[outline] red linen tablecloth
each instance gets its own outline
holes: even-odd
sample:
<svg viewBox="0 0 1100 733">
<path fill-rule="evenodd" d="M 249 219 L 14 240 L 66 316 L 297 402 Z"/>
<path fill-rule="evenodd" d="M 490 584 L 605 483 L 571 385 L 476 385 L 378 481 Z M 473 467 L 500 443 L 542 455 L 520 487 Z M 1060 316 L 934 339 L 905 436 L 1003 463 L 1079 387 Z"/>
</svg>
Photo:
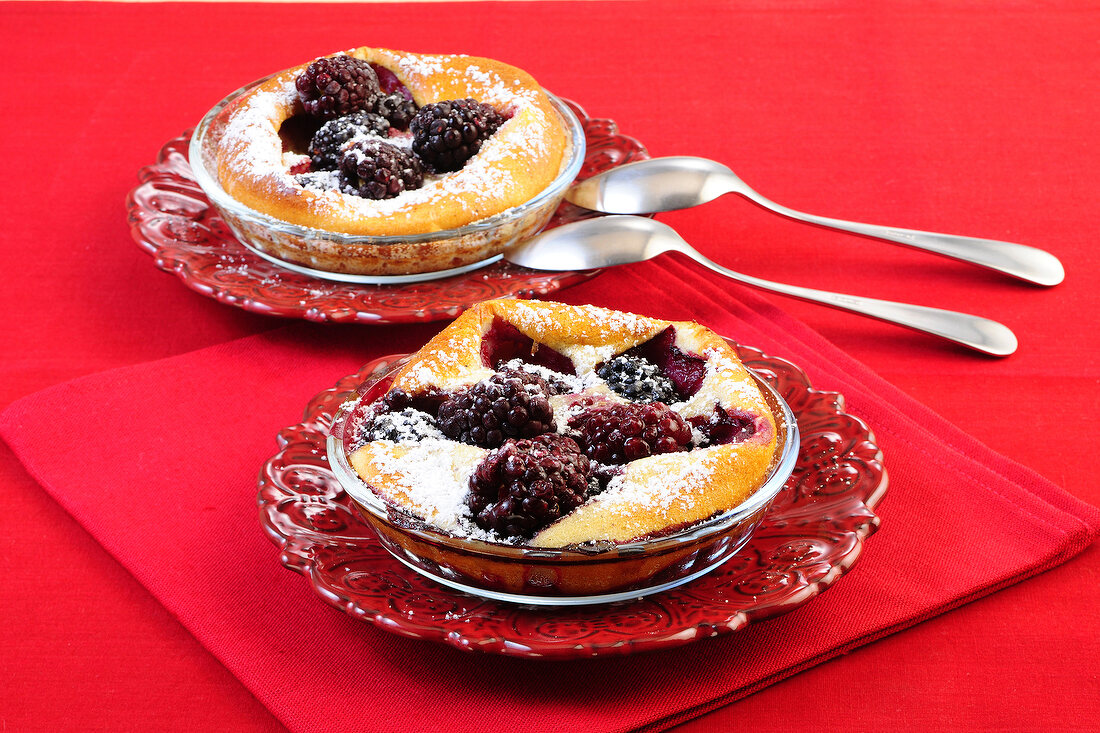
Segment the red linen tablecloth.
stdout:
<svg viewBox="0 0 1100 733">
<path fill-rule="evenodd" d="M 0 406 L 75 377 L 180 354 L 286 325 L 201 298 L 158 270 L 129 237 L 121 202 L 161 143 L 193 124 L 211 104 L 237 85 L 314 55 L 361 44 L 489 55 L 527 68 L 547 87 L 580 102 L 592 115 L 612 118 L 657 154 L 699 154 L 723 160 L 769 197 L 803 210 L 856 219 L 1025 242 L 1056 252 L 1070 273 L 1063 285 L 1046 291 L 897 247 L 796 225 L 731 199 L 664 218 L 714 260 L 774 280 L 966 310 L 1002 320 L 1020 335 L 1021 351 L 1005 361 L 981 358 L 917 334 L 776 297 L 768 299 L 976 438 L 1091 503 L 1098 504 L 1096 417 L 1100 394 L 1092 204 L 1100 159 L 1096 150 L 1100 11 L 1071 4 L 972 3 L 870 12 L 850 3 L 759 4 L 610 2 L 534 3 L 339 6 L 0 4 L 6 113 L 0 136 L 9 170 L 2 248 Z M 0 717 L 11 730 L 279 730 L 279 722 L 1 448 L 0 477 L 9 505 L 4 515 L 0 640 Z M 1061 567 L 816 667 L 688 723 L 683 728 L 742 725 L 770 731 L 801 728 L 1094 729 L 1100 724 L 1100 553 L 1095 546 Z M 438 327 L 305 326 L 312 338 L 348 349 L 423 340 Z M 69 433 L 61 413 L 57 431 L 77 466 L 103 436 Z M 379 632 L 373 640 L 382 654 L 417 657 Z M 711 679 L 716 670 L 670 666 L 664 674 Z M 293 400 L 282 406 L 289 424 L 302 406 Z"/>
</svg>

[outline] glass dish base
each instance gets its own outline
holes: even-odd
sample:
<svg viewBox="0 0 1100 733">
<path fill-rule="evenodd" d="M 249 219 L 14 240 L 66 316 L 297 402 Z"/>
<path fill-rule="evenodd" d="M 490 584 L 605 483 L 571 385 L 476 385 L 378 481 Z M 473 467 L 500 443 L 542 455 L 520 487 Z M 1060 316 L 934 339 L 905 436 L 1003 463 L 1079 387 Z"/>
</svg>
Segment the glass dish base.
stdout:
<svg viewBox="0 0 1100 733">
<path fill-rule="evenodd" d="M 400 557 L 393 555 L 397 560 L 410 569 L 437 583 L 452 589 L 490 600 L 524 605 L 554 607 L 581 606 L 638 600 L 648 595 L 659 593 L 676 588 L 699 578 L 716 569 L 731 559 L 732 554 L 711 565 L 682 578 L 649 587 L 608 594 L 580 596 L 557 596 L 553 597 L 513 594 L 477 588 L 443 578 L 416 566 Z"/>
<path fill-rule="evenodd" d="M 433 281 L 473 272 L 484 268 L 501 260 L 504 255 L 498 255 L 465 266 L 430 272 L 405 275 L 359 275 L 318 270 L 294 263 L 285 261 L 262 251 L 242 241 L 242 245 L 255 255 L 269 262 L 292 272 L 323 280 L 338 282 L 379 285 L 394 285 L 409 284 Z"/>
</svg>

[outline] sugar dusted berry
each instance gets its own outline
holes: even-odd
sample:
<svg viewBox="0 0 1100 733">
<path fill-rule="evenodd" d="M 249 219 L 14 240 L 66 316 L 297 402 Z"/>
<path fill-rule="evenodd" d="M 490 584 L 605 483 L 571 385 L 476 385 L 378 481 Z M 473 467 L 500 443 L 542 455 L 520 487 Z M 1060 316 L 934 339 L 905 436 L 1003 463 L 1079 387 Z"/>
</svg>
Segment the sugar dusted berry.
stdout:
<svg viewBox="0 0 1100 733">
<path fill-rule="evenodd" d="M 545 366 L 527 363 L 518 358 L 505 362 L 497 363 L 497 370 L 501 372 L 523 372 L 530 373 L 542 378 L 546 385 L 551 396 L 568 394 L 579 391 L 581 387 L 581 380 L 574 375 L 566 374 Z"/>
<path fill-rule="evenodd" d="M 371 112 L 361 111 L 330 120 L 319 128 L 310 141 L 309 148 L 312 164 L 312 170 L 332 170 L 336 168 L 347 144 L 356 138 L 372 136 L 385 139 L 388 135 L 391 124 L 384 118 Z"/>
<path fill-rule="evenodd" d="M 373 109 L 376 114 L 386 119 L 393 128 L 401 131 L 408 130 L 411 122 L 418 110 L 417 106 L 410 98 L 399 92 L 388 94 L 381 94 L 376 98 Z"/>
<path fill-rule="evenodd" d="M 531 438 L 557 429 L 549 402 L 550 390 L 543 378 L 528 372 L 510 370 L 497 373 L 488 379 L 455 393 L 440 405 L 438 415 L 439 425 L 444 434 L 455 440 L 484 447 L 497 447 L 509 438 Z"/>
<path fill-rule="evenodd" d="M 305 109 L 308 113 L 319 117 L 332 118 L 348 114 L 355 111 L 371 109 L 377 97 L 381 94 L 377 74 L 368 62 L 344 55 L 338 55 L 314 60 L 295 80 L 295 86 Z"/>
<path fill-rule="evenodd" d="M 420 108 L 410 124 L 410 129 L 413 135 L 413 149 L 431 171 L 438 173 L 456 171 L 462 168 L 480 149 L 482 145 L 504 122 L 505 118 L 491 106 L 468 98 L 428 104 Z"/>
<path fill-rule="evenodd" d="M 640 356 L 621 354 L 599 366 L 597 373 L 616 394 L 635 402 L 663 402 L 668 403 L 677 401 L 678 397 L 675 386 L 669 378 L 663 375 L 657 365 Z"/>
<path fill-rule="evenodd" d="M 690 427 L 683 417 L 661 402 L 646 403 L 598 403 L 581 410 L 570 419 L 568 428 L 589 458 L 602 464 L 620 464 L 657 454 L 681 451 L 689 448 L 692 435 Z"/>
<path fill-rule="evenodd" d="M 410 407 L 394 412 L 383 411 L 377 414 L 364 426 L 363 441 L 386 440 L 397 442 L 419 441 L 428 438 L 443 438 L 444 436 L 437 426 L 435 419 L 429 414 Z"/>
<path fill-rule="evenodd" d="M 418 160 L 406 150 L 378 139 L 366 138 L 352 143 L 344 152 L 338 164 L 342 191 L 365 198 L 378 200 L 395 197 L 404 191 L 419 188 L 423 182 L 423 170 Z"/>
<path fill-rule="evenodd" d="M 687 399 L 698 391 L 705 377 L 706 369 L 706 357 L 685 351 L 677 345 L 677 336 L 675 327 L 671 325 L 648 341 L 632 348 L 626 354 L 640 357 L 656 365 L 662 374 L 671 381 L 680 399 Z"/>
<path fill-rule="evenodd" d="M 506 537 L 528 537 L 583 503 L 589 489 L 591 464 L 571 438 L 555 434 L 546 434 L 532 439 L 508 440 L 499 448 L 489 454 L 475 470 L 470 480 L 471 492 L 467 500 L 478 525 Z"/>
</svg>

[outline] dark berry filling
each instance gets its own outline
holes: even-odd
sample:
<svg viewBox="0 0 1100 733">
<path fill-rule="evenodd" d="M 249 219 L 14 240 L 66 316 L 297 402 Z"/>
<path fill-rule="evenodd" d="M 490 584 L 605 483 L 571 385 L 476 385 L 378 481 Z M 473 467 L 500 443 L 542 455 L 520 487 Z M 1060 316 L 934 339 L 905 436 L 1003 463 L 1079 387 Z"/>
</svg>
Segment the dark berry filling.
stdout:
<svg viewBox="0 0 1100 733">
<path fill-rule="evenodd" d="M 460 170 L 508 118 L 489 105 L 470 99 L 447 100 L 418 107 L 410 91 L 389 69 L 344 54 L 314 60 L 295 79 L 295 87 L 306 114 L 292 116 L 279 128 L 284 151 L 311 155 L 311 165 L 308 169 L 298 166 L 290 173 L 300 175 L 344 167 L 341 156 L 348 142 L 363 130 L 385 137 L 390 129 L 411 133 L 412 152 L 409 156 L 416 164 L 403 166 L 404 171 L 415 170 L 419 177 L 415 185 L 410 184 L 407 175 L 398 175 L 391 165 L 382 164 L 358 181 L 341 182 L 341 191 L 372 199 L 388 198 L 421 185 L 424 168 L 435 174 Z M 304 186 L 321 190 L 329 186 L 326 178 L 314 176 L 298 181 Z M 349 125 L 346 119 L 338 125 L 321 127 L 320 121 L 344 119 L 351 115 L 368 115 Z"/>
<path fill-rule="evenodd" d="M 729 412 L 720 406 L 716 406 L 715 412 L 708 418 L 698 417 L 691 420 L 692 425 L 702 432 L 705 437 L 703 445 L 719 445 L 739 443 L 749 439 L 756 433 L 756 420 L 754 416 L 739 412 Z"/>
<path fill-rule="evenodd" d="M 509 322 L 496 317 L 482 340 L 481 347 L 481 355 L 483 366 L 494 367 L 498 364 L 516 359 L 526 363 L 545 367 L 565 375 L 576 375 L 576 368 L 568 357 L 549 347 L 535 342 Z"/>
<path fill-rule="evenodd" d="M 299 154 L 306 154 L 312 139 L 324 120 L 309 115 L 299 114 L 287 118 L 280 127 L 279 132 L 283 151 Z"/>
<path fill-rule="evenodd" d="M 302 158 L 300 161 L 289 167 L 288 172 L 294 176 L 306 176 L 308 177 L 312 169 L 311 162 L 309 158 Z"/>
<path fill-rule="evenodd" d="M 428 438 L 444 438 L 443 434 L 439 429 L 435 419 L 429 414 L 409 407 L 394 412 L 384 411 L 374 415 L 372 419 L 363 426 L 362 441 L 386 440 L 397 442 L 419 441 Z"/>
<path fill-rule="evenodd" d="M 706 370 L 704 357 L 685 352 L 675 345 L 675 328 L 671 326 L 649 340 L 632 348 L 624 353 L 629 356 L 639 357 L 657 365 L 661 373 L 673 383 L 680 399 L 687 399 L 696 393 L 702 385 Z"/>
<path fill-rule="evenodd" d="M 468 98 L 428 104 L 420 108 L 411 122 L 409 128 L 413 135 L 413 149 L 431 171 L 441 173 L 460 170 L 480 149 L 481 145 L 505 122 L 505 117 L 489 105 Z"/>
<path fill-rule="evenodd" d="M 377 77 L 380 89 L 386 95 L 397 93 L 410 100 L 412 99 L 412 94 L 390 69 L 375 63 L 369 64 L 375 72 Z"/>
<path fill-rule="evenodd" d="M 711 416 L 686 419 L 667 404 L 697 393 L 705 375 L 705 359 L 675 346 L 675 330 L 670 327 L 646 342 L 597 366 L 597 373 L 626 403 L 604 392 L 579 392 L 582 386 L 572 361 L 556 350 L 536 342 L 506 320 L 495 318 L 482 340 L 480 354 L 483 364 L 498 370 L 489 378 L 455 392 L 443 393 L 434 388 L 429 394 L 413 396 L 401 390 L 390 390 L 371 407 L 363 421 L 361 440 L 417 441 L 441 437 L 490 449 L 471 475 L 466 503 L 477 526 L 506 538 L 528 538 L 604 490 L 634 460 L 701 447 L 743 442 L 761 429 L 754 415 L 716 405 Z M 549 397 L 567 394 L 559 408 L 571 415 L 559 434 Z"/>
<path fill-rule="evenodd" d="M 691 442 L 691 429 L 683 417 L 661 402 L 652 403 L 600 404 L 591 406 L 570 418 L 568 427 L 586 455 L 591 459 L 603 464 L 620 464 L 654 455 L 687 450 Z"/>
<path fill-rule="evenodd" d="M 392 389 L 383 396 L 379 402 L 388 411 L 399 411 L 409 407 L 428 414 L 434 417 L 438 414 L 440 404 L 445 400 L 446 396 L 433 387 L 430 391 L 422 394 L 412 395 L 401 389 Z"/>
<path fill-rule="evenodd" d="M 589 489 L 590 463 L 571 438 L 555 434 L 547 434 L 532 439 L 508 440 L 498 449 L 490 453 L 475 470 L 470 480 L 471 492 L 466 502 L 473 512 L 477 525 L 506 537 L 528 537 L 583 503 Z"/>
<path fill-rule="evenodd" d="M 656 364 L 636 355 L 621 354 L 597 367 L 597 375 L 605 380 L 610 389 L 621 396 L 635 402 L 662 402 L 669 403 L 677 401 L 679 395 L 672 380 L 663 375 Z"/>
<path fill-rule="evenodd" d="M 545 381 L 537 375 L 522 371 L 504 371 L 450 396 L 440 405 L 437 417 L 440 428 L 446 436 L 464 443 L 486 447 L 499 447 L 507 438 L 529 438 L 556 431 L 552 408 L 549 403 L 550 390 Z"/>
<path fill-rule="evenodd" d="M 496 366 L 497 371 L 521 371 L 534 373 L 541 377 L 547 385 L 550 396 L 570 394 L 576 392 L 576 384 L 565 374 L 537 365 L 526 363 L 518 359 L 514 359 L 507 362 L 499 362 Z"/>
</svg>

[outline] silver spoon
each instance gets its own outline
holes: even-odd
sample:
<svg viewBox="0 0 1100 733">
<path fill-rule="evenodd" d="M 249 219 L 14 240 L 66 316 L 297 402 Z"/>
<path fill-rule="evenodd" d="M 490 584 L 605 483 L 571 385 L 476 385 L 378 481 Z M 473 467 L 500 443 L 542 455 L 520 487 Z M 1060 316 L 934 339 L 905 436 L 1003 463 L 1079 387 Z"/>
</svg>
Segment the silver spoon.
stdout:
<svg viewBox="0 0 1100 733">
<path fill-rule="evenodd" d="M 934 335 L 993 356 L 1007 356 L 1016 350 L 1018 342 L 1011 330 L 998 322 L 967 314 L 921 306 L 816 290 L 773 282 L 745 275 L 725 268 L 708 259 L 685 242 L 674 229 L 652 219 L 634 216 L 607 216 L 572 223 L 546 231 L 505 251 L 505 259 L 530 269 L 555 271 L 592 269 L 647 260 L 665 252 L 679 252 L 711 270 L 743 284 L 866 316 Z"/>
<path fill-rule="evenodd" d="M 569 201 L 584 208 L 612 214 L 646 214 L 687 208 L 708 202 L 727 193 L 736 193 L 764 208 L 790 219 L 888 241 L 938 254 L 998 271 L 1034 284 L 1052 286 L 1062 282 L 1065 273 L 1062 264 L 1052 254 L 1036 248 L 1013 243 L 851 222 L 802 213 L 773 202 L 753 190 L 725 165 L 706 158 L 679 156 L 650 159 L 617 167 L 574 185 L 565 196 Z"/>
</svg>

